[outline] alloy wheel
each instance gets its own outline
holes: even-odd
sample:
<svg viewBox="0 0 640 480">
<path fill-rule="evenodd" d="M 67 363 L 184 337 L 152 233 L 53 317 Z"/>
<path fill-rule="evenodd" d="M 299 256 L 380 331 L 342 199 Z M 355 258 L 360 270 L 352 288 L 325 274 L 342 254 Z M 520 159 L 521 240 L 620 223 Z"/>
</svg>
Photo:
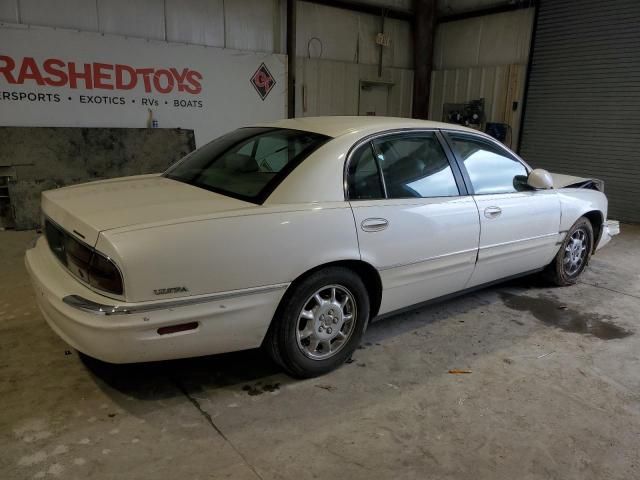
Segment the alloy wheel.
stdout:
<svg viewBox="0 0 640 480">
<path fill-rule="evenodd" d="M 339 285 L 328 285 L 318 290 L 308 298 L 299 314 L 296 333 L 298 346 L 304 355 L 314 360 L 322 360 L 332 357 L 346 345 L 354 330 L 357 314 L 355 298 L 346 287 Z"/>
<path fill-rule="evenodd" d="M 579 272 L 583 266 L 587 258 L 588 234 L 585 229 L 580 228 L 571 234 L 569 241 L 566 245 L 563 260 L 564 269 L 567 275 L 572 276 Z"/>
</svg>

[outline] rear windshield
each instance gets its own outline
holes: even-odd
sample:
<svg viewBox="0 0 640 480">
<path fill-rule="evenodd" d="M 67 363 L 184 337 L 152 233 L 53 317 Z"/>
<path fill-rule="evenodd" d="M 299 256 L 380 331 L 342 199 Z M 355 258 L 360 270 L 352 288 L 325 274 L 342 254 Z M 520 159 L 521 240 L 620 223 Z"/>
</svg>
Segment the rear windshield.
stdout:
<svg viewBox="0 0 640 480">
<path fill-rule="evenodd" d="M 283 179 L 306 157 L 330 138 L 316 133 L 295 130 L 259 127 L 239 129 L 223 136 L 192 152 L 165 172 L 166 177 L 219 193 L 255 203 L 262 203 Z"/>
</svg>

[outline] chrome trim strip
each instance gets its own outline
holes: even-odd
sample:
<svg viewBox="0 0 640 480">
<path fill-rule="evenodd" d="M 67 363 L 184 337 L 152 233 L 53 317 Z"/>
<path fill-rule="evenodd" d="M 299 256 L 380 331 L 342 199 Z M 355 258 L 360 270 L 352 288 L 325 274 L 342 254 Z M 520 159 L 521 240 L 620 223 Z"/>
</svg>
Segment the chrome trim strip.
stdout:
<svg viewBox="0 0 640 480">
<path fill-rule="evenodd" d="M 378 268 L 378 271 L 381 271 L 418 264 L 440 259 L 456 255 L 466 254 L 478 251 L 477 247 L 465 250 L 448 253 L 431 257 L 428 258 L 407 263 L 390 265 Z"/>
<path fill-rule="evenodd" d="M 559 232 L 555 233 L 552 233 L 521 239 L 505 242 L 480 247 L 480 251 L 484 250 L 504 246 L 529 241 L 546 238 L 559 235 Z"/>
<path fill-rule="evenodd" d="M 219 293 L 195 297 L 189 297 L 172 300 L 164 302 L 144 303 L 132 305 L 111 305 L 101 304 L 84 298 L 78 295 L 70 295 L 63 298 L 63 302 L 72 307 L 92 314 L 108 316 L 115 315 L 124 315 L 140 313 L 164 309 L 174 308 L 229 299 L 242 296 L 275 291 L 289 287 L 289 283 L 284 284 L 280 284 Z"/>
<path fill-rule="evenodd" d="M 378 268 L 378 271 L 382 271 L 402 267 L 409 266 L 434 260 L 436 260 L 456 255 L 460 255 L 470 253 L 475 251 L 509 245 L 512 244 L 556 236 L 560 233 L 551 233 L 538 236 L 490 245 L 482 247 L 463 250 L 435 256 L 425 259 L 419 260 L 412 262 L 381 267 Z"/>
</svg>

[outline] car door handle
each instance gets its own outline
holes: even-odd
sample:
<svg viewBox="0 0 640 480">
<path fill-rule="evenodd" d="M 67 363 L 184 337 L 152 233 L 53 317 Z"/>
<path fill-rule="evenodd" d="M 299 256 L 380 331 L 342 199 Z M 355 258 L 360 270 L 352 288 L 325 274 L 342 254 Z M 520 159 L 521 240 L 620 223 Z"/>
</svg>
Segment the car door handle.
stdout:
<svg viewBox="0 0 640 480">
<path fill-rule="evenodd" d="M 500 207 L 492 206 L 490 207 L 485 208 L 484 212 L 484 216 L 487 218 L 492 219 L 490 218 L 495 218 L 501 215 L 502 211 Z"/>
<path fill-rule="evenodd" d="M 377 232 L 385 229 L 389 226 L 389 221 L 383 218 L 366 218 L 361 223 L 361 227 L 363 231 L 370 232 Z"/>
</svg>

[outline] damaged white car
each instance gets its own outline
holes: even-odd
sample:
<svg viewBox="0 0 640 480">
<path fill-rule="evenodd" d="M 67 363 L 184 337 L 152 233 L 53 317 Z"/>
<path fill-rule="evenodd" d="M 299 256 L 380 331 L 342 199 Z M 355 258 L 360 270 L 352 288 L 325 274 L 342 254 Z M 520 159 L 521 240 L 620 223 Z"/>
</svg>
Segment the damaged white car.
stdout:
<svg viewBox="0 0 640 480">
<path fill-rule="evenodd" d="M 100 181 L 43 193 L 44 234 L 25 257 L 41 311 L 52 329 L 77 350 L 104 361 L 118 363 L 162 360 L 219 353 L 264 346 L 290 374 L 303 378 L 328 372 L 344 362 L 358 345 L 370 319 L 457 292 L 463 292 L 502 279 L 543 270 L 556 285 L 573 284 L 589 262 L 589 257 L 619 232 L 619 223 L 607 220 L 607 201 L 600 181 L 552 175 L 543 170 L 532 170 L 521 158 L 487 135 L 455 125 L 403 119 L 351 117 L 289 119 L 275 124 L 238 129 L 198 149 L 161 174 Z"/>
</svg>

